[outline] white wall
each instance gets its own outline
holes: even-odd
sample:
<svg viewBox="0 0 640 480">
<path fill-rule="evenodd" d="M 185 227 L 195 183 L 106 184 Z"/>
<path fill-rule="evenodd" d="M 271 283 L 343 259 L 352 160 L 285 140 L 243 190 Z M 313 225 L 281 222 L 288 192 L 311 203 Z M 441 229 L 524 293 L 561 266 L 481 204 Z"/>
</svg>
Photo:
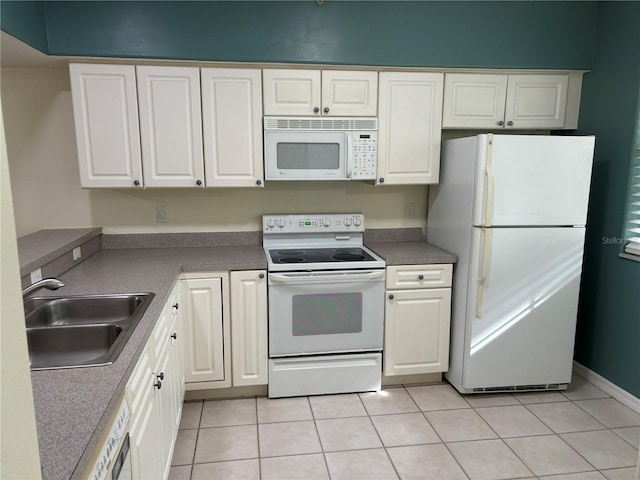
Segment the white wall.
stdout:
<svg viewBox="0 0 640 480">
<path fill-rule="evenodd" d="M 39 452 L 38 448 L 26 335 L 20 284 L 16 236 L 12 208 L 11 190 L 2 118 L 0 113 L 0 206 L 0 261 L 2 265 L 0 281 L 0 316 L 2 323 L 0 341 L 0 433 L 1 454 L 0 459 L 0 479 L 41 479 Z"/>
<path fill-rule="evenodd" d="M 427 186 L 378 187 L 362 182 L 267 182 L 265 188 L 128 190 L 84 190 L 80 188 L 68 69 L 55 69 L 4 68 L 2 72 L 1 91 L 14 202 L 17 234 L 21 236 L 46 228 L 100 226 L 107 233 L 206 231 L 260 231 L 260 215 L 265 213 L 364 212 L 367 228 L 426 227 Z M 156 205 L 168 205 L 170 223 L 156 224 Z M 415 203 L 415 218 L 404 219 L 404 203 Z"/>
</svg>

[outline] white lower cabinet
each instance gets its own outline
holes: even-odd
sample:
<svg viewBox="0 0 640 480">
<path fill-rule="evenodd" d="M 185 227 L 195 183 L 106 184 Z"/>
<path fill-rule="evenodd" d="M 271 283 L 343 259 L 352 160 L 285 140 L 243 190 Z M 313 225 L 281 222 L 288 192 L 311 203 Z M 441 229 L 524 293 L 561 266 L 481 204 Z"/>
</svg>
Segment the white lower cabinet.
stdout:
<svg viewBox="0 0 640 480">
<path fill-rule="evenodd" d="M 229 287 L 228 272 L 203 272 L 201 273 L 184 273 L 181 278 L 181 308 L 183 317 L 184 359 L 186 390 L 192 390 L 227 387 L 231 386 L 230 343 L 229 313 L 228 309 Z"/>
<path fill-rule="evenodd" d="M 256 271 L 233 271 L 230 278 L 231 306 L 232 372 L 233 386 L 266 385 L 268 377 L 267 295 L 267 279 L 265 270 Z"/>
<path fill-rule="evenodd" d="M 383 372 L 385 376 L 419 374 L 445 372 L 448 368 L 450 328 L 452 265 L 448 264 L 442 265 L 429 265 L 391 266 L 387 268 L 385 315 L 385 330 Z"/>
<path fill-rule="evenodd" d="M 163 309 L 160 317 L 127 385 L 126 393 L 131 409 L 130 432 L 132 467 L 132 477 L 138 479 L 166 479 L 168 476 L 182 410 L 182 401 L 184 394 L 184 383 L 180 375 L 182 359 L 179 338 L 180 317 L 175 302 L 178 290 L 174 289 L 169 300 Z"/>
</svg>

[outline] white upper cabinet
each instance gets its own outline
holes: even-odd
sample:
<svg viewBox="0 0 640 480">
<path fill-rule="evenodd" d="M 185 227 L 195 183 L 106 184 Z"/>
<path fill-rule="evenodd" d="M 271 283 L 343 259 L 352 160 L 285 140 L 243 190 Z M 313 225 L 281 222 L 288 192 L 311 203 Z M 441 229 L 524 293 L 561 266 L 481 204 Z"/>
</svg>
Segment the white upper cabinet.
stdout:
<svg viewBox="0 0 640 480">
<path fill-rule="evenodd" d="M 264 185 L 263 161 L 262 100 L 261 71 L 256 69 L 203 68 L 201 72 L 202 94 L 202 107 L 206 180 L 207 187 L 240 187 Z"/>
<path fill-rule="evenodd" d="M 514 129 L 535 129 L 576 128 L 572 122 L 565 123 L 565 114 L 568 108 L 568 91 L 571 77 L 567 74 L 558 75 L 534 74 L 523 75 L 517 74 L 454 74 L 446 74 L 444 97 L 443 120 L 443 128 Z M 579 103 L 580 81 L 571 83 L 578 89 L 578 102 L 569 102 L 569 108 L 576 110 L 575 121 L 577 125 L 577 110 Z"/>
<path fill-rule="evenodd" d="M 137 102 L 135 67 L 127 65 L 103 65 L 69 64 L 73 107 L 78 152 L 81 186 L 87 188 L 131 188 L 143 186 Z"/>
<path fill-rule="evenodd" d="M 263 75 L 264 115 L 304 116 L 375 116 L 377 111 L 377 99 L 378 73 L 370 71 L 321 70 L 265 69 Z"/>
<path fill-rule="evenodd" d="M 568 75 L 509 75 L 505 112 L 505 123 L 507 128 L 533 129 L 538 128 L 563 128 L 565 121 L 565 110 L 567 101 Z"/>
<path fill-rule="evenodd" d="M 145 187 L 187 187 L 204 186 L 204 173 L 199 69 L 194 67 L 177 67 L 137 66 L 137 77 L 141 140 Z"/>
<path fill-rule="evenodd" d="M 322 70 L 322 115 L 333 116 L 377 116 L 378 77 L 378 72 L 356 71 Z"/>
<path fill-rule="evenodd" d="M 439 173 L 443 87 L 443 73 L 393 72 L 380 72 L 379 81 L 378 184 L 433 184 L 439 181 Z"/>
</svg>

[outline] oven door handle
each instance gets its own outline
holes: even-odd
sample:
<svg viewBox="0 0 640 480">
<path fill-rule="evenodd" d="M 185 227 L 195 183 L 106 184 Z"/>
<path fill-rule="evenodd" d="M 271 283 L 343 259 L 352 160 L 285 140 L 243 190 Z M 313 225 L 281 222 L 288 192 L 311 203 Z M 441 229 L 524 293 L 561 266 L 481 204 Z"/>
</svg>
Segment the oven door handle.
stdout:
<svg viewBox="0 0 640 480">
<path fill-rule="evenodd" d="M 269 274 L 269 280 L 275 283 L 288 283 L 295 282 L 300 284 L 303 283 L 324 283 L 337 280 L 342 281 L 376 281 L 385 277 L 385 270 L 380 270 L 376 271 L 357 273 L 353 273 L 331 274 L 324 272 L 321 274 L 311 272 L 300 274 L 279 274 L 273 273 Z"/>
</svg>

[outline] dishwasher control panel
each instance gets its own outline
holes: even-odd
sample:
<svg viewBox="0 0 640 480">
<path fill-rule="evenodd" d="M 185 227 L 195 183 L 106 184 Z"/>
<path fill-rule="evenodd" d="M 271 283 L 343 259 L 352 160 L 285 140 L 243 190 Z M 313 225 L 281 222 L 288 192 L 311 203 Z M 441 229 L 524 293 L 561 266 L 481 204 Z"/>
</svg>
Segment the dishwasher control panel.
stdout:
<svg viewBox="0 0 640 480">
<path fill-rule="evenodd" d="M 93 480 L 102 480 L 106 479 L 113 461 L 119 451 L 119 446 L 126 434 L 130 413 L 126 400 L 124 400 L 115 419 L 108 436 L 98 457 L 98 459 L 89 478 Z"/>
</svg>

